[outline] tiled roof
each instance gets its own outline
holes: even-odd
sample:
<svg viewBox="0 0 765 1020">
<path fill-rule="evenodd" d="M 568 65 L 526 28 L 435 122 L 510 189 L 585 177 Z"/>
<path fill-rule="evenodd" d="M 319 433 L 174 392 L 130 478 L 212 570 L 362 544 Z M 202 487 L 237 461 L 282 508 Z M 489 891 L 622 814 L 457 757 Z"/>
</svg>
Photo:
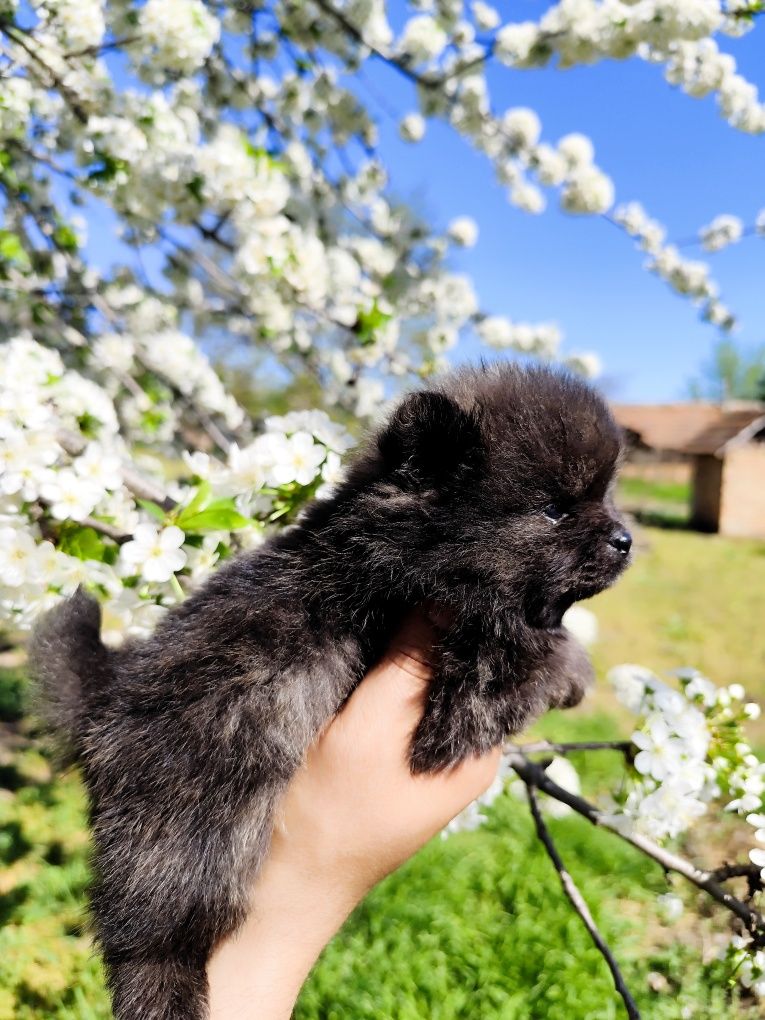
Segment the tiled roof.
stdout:
<svg viewBox="0 0 765 1020">
<path fill-rule="evenodd" d="M 612 409 L 618 423 L 627 431 L 637 436 L 641 444 L 656 450 L 693 454 L 721 454 L 727 443 L 739 438 L 744 441 L 765 426 L 765 405 L 754 403 L 722 405 L 699 402 L 659 405 L 614 405 Z"/>
</svg>

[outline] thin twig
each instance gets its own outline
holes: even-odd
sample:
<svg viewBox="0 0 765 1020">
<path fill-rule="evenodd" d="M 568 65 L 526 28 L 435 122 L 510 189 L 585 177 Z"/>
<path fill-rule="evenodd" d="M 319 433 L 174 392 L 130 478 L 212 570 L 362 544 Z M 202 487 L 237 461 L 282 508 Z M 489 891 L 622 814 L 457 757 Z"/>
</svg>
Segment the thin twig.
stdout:
<svg viewBox="0 0 765 1020">
<path fill-rule="evenodd" d="M 695 235 L 682 238 L 673 242 L 676 248 L 685 248 L 703 246 L 704 241 L 700 234 Z M 761 233 L 761 229 L 755 224 L 750 224 L 743 228 L 739 240 L 746 237 L 755 236 Z M 708 254 L 714 254 L 715 250 L 707 250 Z"/>
<path fill-rule="evenodd" d="M 623 1001 L 630 1020 L 640 1020 L 640 1012 L 627 987 L 616 960 L 597 926 L 586 902 L 571 876 L 565 867 L 542 816 L 533 785 L 527 784 L 526 790 L 538 837 L 544 846 L 559 876 L 563 890 L 588 931 L 594 943 L 606 962 L 612 975 L 616 989 Z"/>
<path fill-rule="evenodd" d="M 544 768 L 529 760 L 518 747 L 511 745 L 505 755 L 507 762 L 524 782 L 537 788 L 557 800 L 567 805 L 594 825 L 612 832 L 656 861 L 666 871 L 673 871 L 681 875 L 738 917 L 758 941 L 765 942 L 765 919 L 761 913 L 728 892 L 719 882 L 713 872 L 700 869 L 684 858 L 660 846 L 641 834 L 622 827 L 606 814 L 583 798 L 566 790 L 550 779 Z"/>
<path fill-rule="evenodd" d="M 58 89 L 61 95 L 78 121 L 83 124 L 87 124 L 90 117 L 82 105 L 79 98 L 65 83 L 59 74 L 43 59 L 35 48 L 36 40 L 33 33 L 18 26 L 0 22 L 0 32 L 2 32 L 26 53 L 30 58 L 44 70 L 50 80 L 46 87 L 54 87 Z"/>
<path fill-rule="evenodd" d="M 142 37 L 139 33 L 109 40 L 88 46 L 78 50 L 69 51 L 63 54 L 64 59 L 68 60 L 73 59 L 77 59 L 91 56 L 97 57 L 104 53 L 123 47 L 129 46 L 136 42 L 141 41 Z"/>
<path fill-rule="evenodd" d="M 132 536 L 123 532 L 119 529 L 107 523 L 91 517 L 85 517 L 78 522 L 81 526 L 88 527 L 112 539 L 118 544 L 123 544 L 131 539 Z"/>
<path fill-rule="evenodd" d="M 131 468 L 123 467 L 122 472 L 123 478 L 126 488 L 138 498 L 148 500 L 156 504 L 166 511 L 170 511 L 177 506 L 176 502 L 169 497 L 155 484 L 143 478 Z M 67 430 L 60 430 L 56 437 L 61 446 L 72 456 L 77 456 L 84 450 L 86 443 L 74 433 Z"/>
<path fill-rule="evenodd" d="M 417 84 L 428 89 L 436 89 L 443 84 L 443 79 L 423 75 L 411 68 L 406 61 L 373 45 L 366 40 L 362 33 L 344 13 L 325 0 L 315 0 L 316 6 L 331 19 L 352 39 L 358 44 L 364 47 L 377 57 L 393 67 L 406 77 Z"/>
<path fill-rule="evenodd" d="M 521 754 L 540 753 L 557 753 L 561 754 L 574 753 L 580 751 L 611 750 L 616 751 L 628 756 L 633 750 L 633 744 L 629 741 L 595 741 L 573 742 L 552 742 L 543 740 L 520 745 L 518 749 Z"/>
</svg>

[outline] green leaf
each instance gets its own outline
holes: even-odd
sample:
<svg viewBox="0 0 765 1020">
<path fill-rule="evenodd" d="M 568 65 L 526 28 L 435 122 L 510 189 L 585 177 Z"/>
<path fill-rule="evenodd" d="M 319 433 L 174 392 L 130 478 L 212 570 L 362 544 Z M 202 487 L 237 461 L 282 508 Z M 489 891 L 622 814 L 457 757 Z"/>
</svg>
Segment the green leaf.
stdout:
<svg viewBox="0 0 765 1020">
<path fill-rule="evenodd" d="M 358 310 L 356 323 L 353 328 L 361 345 L 366 346 L 373 344 L 376 340 L 377 331 L 392 319 L 392 315 L 382 311 L 375 300 L 369 310 Z"/>
<path fill-rule="evenodd" d="M 62 552 L 82 560 L 89 560 L 104 561 L 108 548 L 101 537 L 92 527 L 79 525 L 67 522 L 62 528 L 59 536 L 58 547 Z"/>
<path fill-rule="evenodd" d="M 163 411 L 159 409 L 150 409 L 143 413 L 140 420 L 141 427 L 147 432 L 152 434 L 157 432 L 167 419 L 167 414 Z"/>
<path fill-rule="evenodd" d="M 126 169 L 127 165 L 125 161 L 117 159 L 106 153 L 97 152 L 95 158 L 101 162 L 92 168 L 88 173 L 88 178 L 92 181 L 109 181 L 113 179 L 119 171 Z"/>
<path fill-rule="evenodd" d="M 13 262 L 28 268 L 30 264 L 29 256 L 22 244 L 20 237 L 16 234 L 8 230 L 0 229 L 0 259 L 9 262 Z"/>
<path fill-rule="evenodd" d="M 54 311 L 47 305 L 40 301 L 35 301 L 31 303 L 31 314 L 33 321 L 36 325 L 46 325 L 51 323 L 55 317 Z"/>
<path fill-rule="evenodd" d="M 216 507 L 212 505 L 207 509 L 178 521 L 178 526 L 185 531 L 194 532 L 217 531 L 228 531 L 241 529 L 250 526 L 253 522 L 233 508 L 224 506 Z"/>
<path fill-rule="evenodd" d="M 159 505 L 152 501 L 138 498 L 136 501 L 140 507 L 161 523 L 165 524 L 165 511 Z"/>
<path fill-rule="evenodd" d="M 86 411 L 77 418 L 78 425 L 82 433 L 89 438 L 96 438 L 101 424 L 100 420 L 89 412 Z"/>
<path fill-rule="evenodd" d="M 211 490 L 210 482 L 204 481 L 198 487 L 196 493 L 188 504 L 182 508 L 176 518 L 176 522 L 179 527 L 183 527 L 183 522 L 190 517 L 192 517 L 210 504 Z"/>
<path fill-rule="evenodd" d="M 68 252 L 74 252 L 78 250 L 78 240 L 75 231 L 69 226 L 65 224 L 61 224 L 54 229 L 53 239 L 58 247 Z"/>
<path fill-rule="evenodd" d="M 187 182 L 186 187 L 189 193 L 200 203 L 202 203 L 204 199 L 204 178 L 200 175 L 196 174 L 191 180 Z"/>
</svg>

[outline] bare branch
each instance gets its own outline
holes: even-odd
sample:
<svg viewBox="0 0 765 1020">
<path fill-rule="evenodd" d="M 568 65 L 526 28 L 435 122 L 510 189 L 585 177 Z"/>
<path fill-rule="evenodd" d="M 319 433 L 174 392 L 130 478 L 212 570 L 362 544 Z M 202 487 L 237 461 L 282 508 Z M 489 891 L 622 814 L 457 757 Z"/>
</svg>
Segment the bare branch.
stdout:
<svg viewBox="0 0 765 1020">
<path fill-rule="evenodd" d="M 571 876 L 566 869 L 542 816 L 533 785 L 527 784 L 526 788 L 530 807 L 538 836 L 545 848 L 558 874 L 564 891 L 575 910 L 580 916 L 594 943 L 605 960 L 612 975 L 616 989 L 623 1001 L 630 1020 L 640 1020 L 640 1012 L 627 987 L 618 965 L 611 951 L 597 927 L 587 904 Z"/>
<path fill-rule="evenodd" d="M 757 888 L 763 888 L 762 875 L 762 867 L 749 862 L 743 862 L 735 864 L 725 864 L 711 871 L 712 876 L 718 881 L 726 881 L 733 878 L 741 877 L 745 877 L 755 884 Z"/>
</svg>

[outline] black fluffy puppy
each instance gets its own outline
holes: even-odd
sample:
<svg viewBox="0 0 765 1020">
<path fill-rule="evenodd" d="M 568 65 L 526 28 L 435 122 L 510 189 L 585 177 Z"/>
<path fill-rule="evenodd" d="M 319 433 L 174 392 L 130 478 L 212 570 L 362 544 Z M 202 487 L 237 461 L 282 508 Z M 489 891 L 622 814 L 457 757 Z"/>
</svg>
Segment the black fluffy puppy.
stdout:
<svg viewBox="0 0 765 1020">
<path fill-rule="evenodd" d="M 274 806 L 316 736 L 385 648 L 405 612 L 427 599 L 447 607 L 454 622 L 440 644 L 436 673 L 410 750 L 413 771 L 434 771 L 494 746 L 548 707 L 576 704 L 591 676 L 586 656 L 560 626 L 566 608 L 612 583 L 627 562 L 630 540 L 611 503 L 611 486 L 620 449 L 620 433 L 601 397 L 582 381 L 558 372 L 505 366 L 458 373 L 434 389 L 407 396 L 352 464 L 335 496 L 313 504 L 294 527 L 221 568 L 200 590 L 166 616 L 152 637 L 110 652 L 99 641 L 99 608 L 81 593 L 46 617 L 33 642 L 32 659 L 55 717 L 80 762 L 89 793 L 95 851 L 92 908 L 119 1020 L 201 1020 L 207 1013 L 205 964 L 215 943 L 243 923 L 249 891 L 269 844 Z"/>
</svg>

